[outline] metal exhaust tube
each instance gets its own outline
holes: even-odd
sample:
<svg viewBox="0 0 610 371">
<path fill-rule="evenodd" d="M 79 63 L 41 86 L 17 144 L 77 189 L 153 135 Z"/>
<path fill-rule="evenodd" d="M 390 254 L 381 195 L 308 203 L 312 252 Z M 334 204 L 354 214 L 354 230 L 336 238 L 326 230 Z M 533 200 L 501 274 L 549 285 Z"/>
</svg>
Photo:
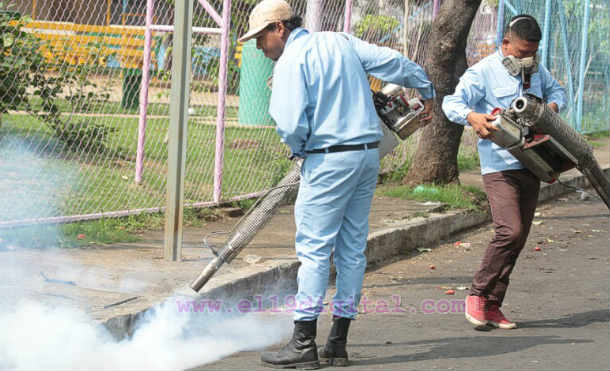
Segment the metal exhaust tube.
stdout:
<svg viewBox="0 0 610 371">
<path fill-rule="evenodd" d="M 522 119 L 526 120 L 526 125 L 533 127 L 535 131 L 549 135 L 563 146 L 578 161 L 577 168 L 589 181 L 609 209 L 610 189 L 610 181 L 602 170 L 594 156 L 592 148 L 582 136 L 562 119 L 559 115 L 550 109 L 547 104 L 540 100 L 536 97 L 527 95 L 514 100 L 511 106 L 511 110 L 517 118 L 517 120 Z"/>
<path fill-rule="evenodd" d="M 217 257 L 210 261 L 205 268 L 200 274 L 190 285 L 190 286 L 194 291 L 199 292 L 201 289 L 209 280 L 216 272 L 222 264 Z"/>
<path fill-rule="evenodd" d="M 224 263 L 228 263 L 239 254 L 274 215 L 281 203 L 285 201 L 290 193 L 298 188 L 300 179 L 301 161 L 297 161 L 290 172 L 279 182 L 277 186 L 268 191 L 261 199 L 251 207 L 248 213 L 244 215 L 232 231 L 225 245 L 214 259 L 208 263 L 206 267 L 197 278 L 189 286 L 198 293 L 201 289 Z"/>
</svg>

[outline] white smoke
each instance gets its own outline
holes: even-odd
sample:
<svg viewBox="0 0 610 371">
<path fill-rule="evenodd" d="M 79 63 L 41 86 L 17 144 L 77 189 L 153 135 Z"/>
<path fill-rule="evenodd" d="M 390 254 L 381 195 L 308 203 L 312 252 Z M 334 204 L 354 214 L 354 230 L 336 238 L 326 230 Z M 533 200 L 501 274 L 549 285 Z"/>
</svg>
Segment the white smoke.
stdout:
<svg viewBox="0 0 610 371">
<path fill-rule="evenodd" d="M 144 316 L 137 325 L 135 333 L 128 339 L 116 340 L 104 326 L 94 320 L 79 305 L 78 301 L 53 301 L 37 292 L 45 282 L 39 273 L 45 270 L 52 278 L 75 282 L 79 287 L 102 288 L 123 292 L 136 292 L 146 286 L 146 282 L 136 278 L 126 277 L 118 283 L 105 276 L 105 272 L 93 268 L 84 268 L 64 257 L 54 271 L 48 272 L 49 265 L 42 261 L 30 260 L 26 264 L 15 254 L 30 247 L 15 240 L 16 248 L 5 249 L 0 241 L 0 370 L 180 370 L 212 362 L 237 351 L 260 349 L 280 341 L 291 328 L 289 316 L 262 316 L 256 314 L 195 312 L 179 310 L 176 302 L 183 299 L 173 297 Z M 0 137 L 0 210 L 6 220 L 54 215 L 56 202 L 61 202 L 61 194 L 53 190 L 57 187 L 69 188 L 64 181 L 70 177 L 53 175 L 43 160 L 25 150 L 19 143 L 12 142 L 3 148 Z M 49 248 L 47 257 L 65 253 L 60 249 Z M 4 232 L 0 228 L 0 239 Z"/>
<path fill-rule="evenodd" d="M 171 299 L 150 314 L 139 327 L 131 339 L 116 342 L 103 326 L 94 322 L 81 310 L 65 307 L 52 307 L 30 300 L 22 300 L 12 312 L 0 313 L 0 369 L 31 370 L 180 370 L 212 362 L 239 351 L 260 349 L 277 342 L 287 335 L 290 319 L 285 316 L 264 319 L 252 314 L 235 316 L 207 313 L 180 313 Z"/>
</svg>

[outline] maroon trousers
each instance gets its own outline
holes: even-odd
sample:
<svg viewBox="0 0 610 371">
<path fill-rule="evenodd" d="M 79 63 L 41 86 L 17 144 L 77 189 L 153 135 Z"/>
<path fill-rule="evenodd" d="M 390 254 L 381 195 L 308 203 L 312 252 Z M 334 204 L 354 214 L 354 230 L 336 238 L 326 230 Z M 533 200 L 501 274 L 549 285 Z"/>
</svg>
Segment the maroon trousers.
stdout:
<svg viewBox="0 0 610 371">
<path fill-rule="evenodd" d="M 540 187 L 540 180 L 529 171 L 524 169 L 498 172 L 482 175 L 485 189 L 490 205 L 495 230 L 495 234 L 485 253 L 479 270 L 474 277 L 471 289 L 471 295 L 482 296 L 501 305 L 503 301 L 509 282 L 509 277 L 515 265 L 517 259 L 526 242 L 537 205 L 537 201 Z"/>
</svg>

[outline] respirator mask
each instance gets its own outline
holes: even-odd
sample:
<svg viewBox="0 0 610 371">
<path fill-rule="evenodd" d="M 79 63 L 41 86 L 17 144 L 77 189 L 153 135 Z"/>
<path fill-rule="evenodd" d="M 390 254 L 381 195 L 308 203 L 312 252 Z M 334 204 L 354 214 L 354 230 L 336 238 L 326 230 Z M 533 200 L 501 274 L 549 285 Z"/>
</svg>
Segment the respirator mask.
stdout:
<svg viewBox="0 0 610 371">
<path fill-rule="evenodd" d="M 521 58 L 517 58 L 514 56 L 507 56 L 503 58 L 502 63 L 508 71 L 510 75 L 515 76 L 522 74 L 523 75 L 530 75 L 538 71 L 539 58 L 537 53 L 533 57 Z"/>
<path fill-rule="evenodd" d="M 505 67 L 510 75 L 515 76 L 521 75 L 522 79 L 522 89 L 519 95 L 523 95 L 523 89 L 529 89 L 531 85 L 531 75 L 538 71 L 538 67 L 539 59 L 537 54 L 531 57 L 521 58 L 517 58 L 514 56 L 508 56 L 503 58 L 502 63 Z"/>
</svg>

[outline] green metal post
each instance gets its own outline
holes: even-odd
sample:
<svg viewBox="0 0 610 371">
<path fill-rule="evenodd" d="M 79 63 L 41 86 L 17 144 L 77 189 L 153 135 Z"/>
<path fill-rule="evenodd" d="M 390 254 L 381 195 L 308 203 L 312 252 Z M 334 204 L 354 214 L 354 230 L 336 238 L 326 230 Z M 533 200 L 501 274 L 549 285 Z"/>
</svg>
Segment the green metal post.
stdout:
<svg viewBox="0 0 610 371">
<path fill-rule="evenodd" d="M 166 260 L 177 261 L 181 259 L 184 187 L 187 133 L 189 90 L 191 55 L 191 38 L 193 7 L 193 0 L 175 1 L 174 45 L 173 50 L 172 79 L 170 102 L 170 116 L 168 158 L 167 197 L 168 201 L 166 215 L 164 256 Z"/>
</svg>

